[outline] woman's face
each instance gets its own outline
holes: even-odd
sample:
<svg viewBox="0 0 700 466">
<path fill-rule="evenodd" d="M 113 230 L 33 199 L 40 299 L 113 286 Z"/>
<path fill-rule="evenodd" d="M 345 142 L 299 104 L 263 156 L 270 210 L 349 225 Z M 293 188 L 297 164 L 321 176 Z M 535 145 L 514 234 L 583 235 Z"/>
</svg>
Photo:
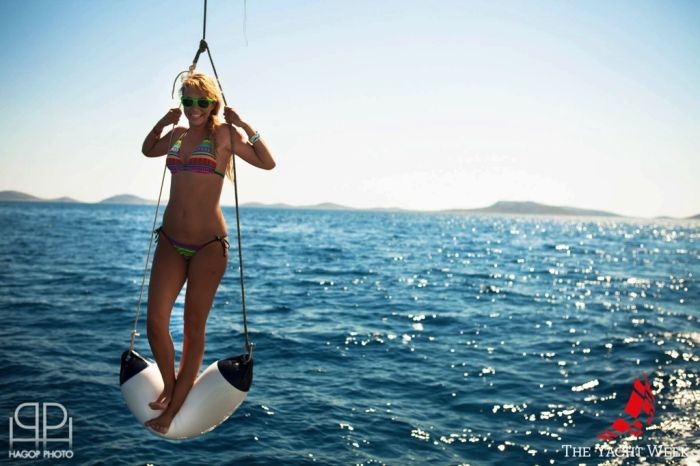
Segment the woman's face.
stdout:
<svg viewBox="0 0 700 466">
<path fill-rule="evenodd" d="M 206 99 L 207 97 L 201 90 L 195 87 L 186 87 L 183 91 L 183 99 L 188 98 L 193 99 L 192 105 L 188 106 L 183 105 L 185 114 L 191 126 L 201 126 L 206 124 L 214 107 L 215 102 L 209 102 L 207 107 L 203 108 L 199 103 L 199 99 Z"/>
</svg>

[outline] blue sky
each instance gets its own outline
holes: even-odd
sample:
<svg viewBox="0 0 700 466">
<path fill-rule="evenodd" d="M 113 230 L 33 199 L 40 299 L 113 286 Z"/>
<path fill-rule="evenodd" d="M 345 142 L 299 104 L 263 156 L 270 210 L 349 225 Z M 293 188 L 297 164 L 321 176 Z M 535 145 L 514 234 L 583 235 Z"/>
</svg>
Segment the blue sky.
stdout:
<svg viewBox="0 0 700 466">
<path fill-rule="evenodd" d="M 228 100 L 268 140 L 279 165 L 272 173 L 238 165 L 241 201 L 304 203 L 334 202 L 359 207 L 398 207 L 428 210 L 481 207 L 500 200 L 529 200 L 551 204 L 603 209 L 633 216 L 689 216 L 700 212 L 700 17 L 700 1 L 303 1 L 248 1 L 244 35 L 243 0 L 208 0 L 207 38 Z M 156 199 L 164 161 L 147 159 L 139 153 L 143 137 L 174 102 L 169 98 L 173 78 L 190 64 L 202 34 L 202 1 L 154 1 L 4 0 L 0 58 L 7 75 L 0 89 L 2 160 L 0 190 L 18 190 L 49 198 L 67 195 L 89 203 L 123 192 Z M 222 203 L 233 204 L 232 187 L 225 187 Z M 199 69 L 211 71 L 204 56 Z"/>
</svg>

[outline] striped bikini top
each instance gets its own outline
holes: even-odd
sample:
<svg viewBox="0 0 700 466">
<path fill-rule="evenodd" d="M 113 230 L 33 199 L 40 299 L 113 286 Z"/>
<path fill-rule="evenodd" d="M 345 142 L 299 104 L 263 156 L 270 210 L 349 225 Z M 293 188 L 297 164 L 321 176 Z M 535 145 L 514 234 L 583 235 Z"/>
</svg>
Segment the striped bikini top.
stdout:
<svg viewBox="0 0 700 466">
<path fill-rule="evenodd" d="M 180 153 L 182 142 L 188 131 L 185 131 L 170 149 L 167 154 L 166 165 L 173 175 L 183 172 L 187 172 L 205 174 L 215 174 L 224 177 L 224 174 L 217 170 L 216 156 L 214 150 L 211 136 L 203 139 L 194 150 L 191 155 L 184 160 Z"/>
</svg>

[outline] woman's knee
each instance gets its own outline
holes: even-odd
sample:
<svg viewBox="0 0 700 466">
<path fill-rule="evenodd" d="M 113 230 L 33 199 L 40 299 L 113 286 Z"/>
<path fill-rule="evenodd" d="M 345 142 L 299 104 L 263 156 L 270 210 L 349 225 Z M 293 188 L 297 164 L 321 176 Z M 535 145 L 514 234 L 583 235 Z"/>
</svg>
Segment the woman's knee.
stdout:
<svg viewBox="0 0 700 466">
<path fill-rule="evenodd" d="M 206 322 L 191 322 L 185 321 L 184 328 L 184 337 L 188 342 L 190 344 L 200 345 L 203 346 L 205 341 L 206 326 Z"/>
<path fill-rule="evenodd" d="M 169 337 L 169 322 L 164 318 L 152 315 L 147 316 L 147 333 L 149 340 L 161 338 Z"/>
</svg>

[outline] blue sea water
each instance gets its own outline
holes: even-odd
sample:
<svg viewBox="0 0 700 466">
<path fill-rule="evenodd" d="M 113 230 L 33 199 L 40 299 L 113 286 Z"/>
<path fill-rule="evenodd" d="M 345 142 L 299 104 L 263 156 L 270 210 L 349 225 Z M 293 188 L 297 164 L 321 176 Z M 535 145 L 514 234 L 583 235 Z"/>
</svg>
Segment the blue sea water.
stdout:
<svg viewBox="0 0 700 466">
<path fill-rule="evenodd" d="M 645 454 L 623 456 L 623 447 L 664 445 L 691 456 L 700 454 L 700 325 L 700 227 L 699 223 L 616 219 L 481 217 L 440 214 L 242 208 L 241 215 L 248 315 L 255 360 L 254 381 L 247 399 L 228 421 L 204 436 L 185 442 L 165 441 L 150 434 L 137 423 L 122 401 L 118 380 L 120 354 L 128 347 L 150 235 L 154 207 L 39 203 L 0 203 L 0 312 L 0 410 L 5 418 L 0 459 L 15 464 L 217 464 L 442 465 L 695 464 L 696 459 Z M 23 460 L 9 457 L 9 430 L 16 407 L 25 402 L 59 402 L 73 419 L 72 459 Z M 205 364 L 244 352 L 237 259 L 234 240 L 229 267 L 209 317 Z M 597 437 L 623 414 L 635 380 L 646 374 L 654 390 L 656 411 L 642 435 L 605 443 Z M 182 299 L 173 311 L 172 332 L 177 348 L 182 343 Z M 142 315 L 136 349 L 150 356 Z M 571 447 L 592 448 L 593 455 L 573 457 Z M 232 237 L 236 233 L 233 209 L 225 209 Z"/>
</svg>

